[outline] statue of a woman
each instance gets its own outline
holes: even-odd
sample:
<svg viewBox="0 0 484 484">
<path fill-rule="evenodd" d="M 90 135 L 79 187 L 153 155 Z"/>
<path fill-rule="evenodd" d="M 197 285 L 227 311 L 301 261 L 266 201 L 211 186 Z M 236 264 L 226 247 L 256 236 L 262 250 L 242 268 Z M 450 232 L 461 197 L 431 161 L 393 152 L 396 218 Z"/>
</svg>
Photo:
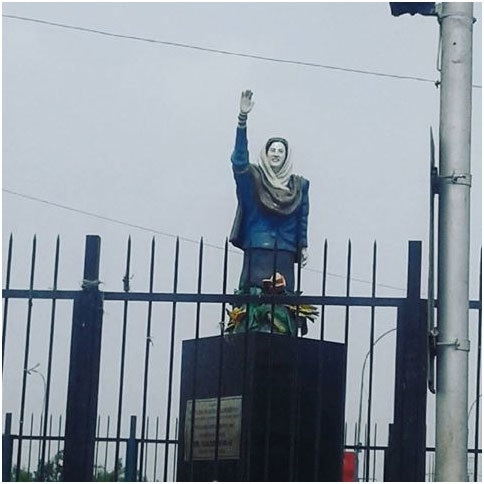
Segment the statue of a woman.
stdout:
<svg viewBox="0 0 484 484">
<path fill-rule="evenodd" d="M 237 190 L 238 207 L 230 239 L 231 243 L 244 251 L 244 260 L 239 289 L 246 291 L 253 287 L 260 287 L 277 272 L 284 277 L 287 292 L 294 293 L 294 264 L 300 261 L 303 267 L 307 259 L 307 230 L 309 207 L 308 193 L 309 181 L 302 177 L 292 174 L 292 164 L 289 145 L 285 138 L 270 138 L 260 152 L 258 165 L 249 163 L 247 135 L 247 118 L 254 105 L 252 99 L 253 93 L 246 89 L 241 96 L 235 147 L 231 159 Z"/>
</svg>

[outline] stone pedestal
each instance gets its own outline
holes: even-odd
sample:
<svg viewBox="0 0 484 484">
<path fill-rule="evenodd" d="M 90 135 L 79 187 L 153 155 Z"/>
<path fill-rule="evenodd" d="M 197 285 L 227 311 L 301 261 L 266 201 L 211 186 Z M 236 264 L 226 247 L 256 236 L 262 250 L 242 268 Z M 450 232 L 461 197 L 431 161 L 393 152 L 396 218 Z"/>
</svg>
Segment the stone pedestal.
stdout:
<svg viewBox="0 0 484 484">
<path fill-rule="evenodd" d="M 343 344 L 260 333 L 251 333 L 183 341 L 178 462 L 177 481 L 340 481 L 342 472 L 344 421 L 344 378 L 346 350 Z M 193 416 L 193 400 L 196 409 Z"/>
</svg>

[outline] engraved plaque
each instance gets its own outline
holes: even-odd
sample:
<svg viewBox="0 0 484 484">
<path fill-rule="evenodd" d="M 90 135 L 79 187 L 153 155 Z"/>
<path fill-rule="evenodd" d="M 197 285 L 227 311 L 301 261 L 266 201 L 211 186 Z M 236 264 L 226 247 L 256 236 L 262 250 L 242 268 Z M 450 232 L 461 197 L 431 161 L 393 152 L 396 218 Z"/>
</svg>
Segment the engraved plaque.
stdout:
<svg viewBox="0 0 484 484">
<path fill-rule="evenodd" d="M 193 437 L 193 460 L 215 460 L 217 410 L 218 398 L 209 399 L 196 399 Z M 237 395 L 232 397 L 224 397 L 220 399 L 220 409 L 218 447 L 218 459 L 240 459 L 240 440 L 242 405 L 242 397 Z M 186 410 L 184 434 L 185 448 L 184 461 L 190 460 L 192 433 L 192 400 L 188 400 L 186 404 Z"/>
</svg>

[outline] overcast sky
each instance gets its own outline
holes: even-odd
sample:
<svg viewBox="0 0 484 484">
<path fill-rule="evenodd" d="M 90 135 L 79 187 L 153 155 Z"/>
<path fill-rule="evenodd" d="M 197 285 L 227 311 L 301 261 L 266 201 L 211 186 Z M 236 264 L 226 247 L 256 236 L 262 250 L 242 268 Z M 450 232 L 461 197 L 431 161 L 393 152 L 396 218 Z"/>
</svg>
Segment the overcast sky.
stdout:
<svg viewBox="0 0 484 484">
<path fill-rule="evenodd" d="M 236 206 L 235 190 L 229 160 L 233 147 L 240 92 L 247 88 L 253 89 L 255 105 L 248 122 L 249 149 L 253 162 L 268 136 L 285 136 L 291 145 L 295 171 L 310 179 L 309 264 L 302 277 L 305 294 L 319 294 L 323 242 L 329 240 L 329 292 L 343 296 L 347 240 L 352 239 L 354 293 L 369 295 L 371 274 L 372 243 L 378 241 L 378 295 L 404 296 L 408 240 L 423 240 L 424 262 L 427 256 L 429 189 L 429 131 L 431 126 L 438 144 L 440 90 L 436 88 L 439 27 L 436 18 L 416 16 L 391 17 L 389 3 L 3 3 L 3 258 L 11 232 L 15 241 L 12 287 L 27 288 L 32 235 L 37 234 L 39 257 L 35 286 L 45 289 L 52 285 L 53 250 L 57 233 L 62 237 L 62 261 L 59 288 L 76 289 L 82 276 L 82 260 L 85 234 L 101 235 L 103 290 L 121 290 L 127 236 L 132 235 L 135 256 L 133 290 L 146 291 L 150 240 L 155 235 L 159 250 L 157 290 L 170 290 L 174 234 L 182 236 L 182 292 L 196 290 L 197 243 L 203 235 L 209 262 L 203 285 L 209 293 L 221 288 L 221 249 L 230 229 Z M 473 88 L 471 240 L 471 298 L 476 298 L 481 231 L 481 118 L 482 88 Z M 475 4 L 473 84 L 481 87 L 481 4 Z M 242 257 L 232 254 L 229 291 L 236 286 Z M 19 16 L 119 35 L 105 35 L 4 16 Z M 3 391 L 6 411 L 17 408 L 19 395 Z M 377 335 L 394 326 L 394 316 L 382 315 Z M 360 369 L 368 345 L 355 350 L 354 368 Z M 105 319 L 106 325 L 119 323 L 114 309 Z M 216 334 L 216 320 L 207 322 L 206 334 Z M 69 335 L 59 330 L 59 345 L 68 345 Z M 392 351 L 380 349 L 382 359 Z M 347 412 L 354 421 L 354 405 Z M 228 53 L 264 57 L 258 59 Z M 44 356 L 37 356 L 45 369 Z"/>
</svg>

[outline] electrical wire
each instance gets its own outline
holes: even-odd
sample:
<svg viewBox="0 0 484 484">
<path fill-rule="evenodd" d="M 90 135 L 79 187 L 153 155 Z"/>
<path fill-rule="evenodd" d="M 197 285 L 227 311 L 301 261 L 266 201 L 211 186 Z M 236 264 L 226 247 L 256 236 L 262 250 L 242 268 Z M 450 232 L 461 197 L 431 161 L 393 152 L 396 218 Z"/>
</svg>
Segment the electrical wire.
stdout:
<svg viewBox="0 0 484 484">
<path fill-rule="evenodd" d="M 265 61 L 331 70 L 351 73 L 403 80 L 409 80 L 421 82 L 431 83 L 437 86 L 438 80 L 414 76 L 391 74 L 367 70 L 334 66 L 316 63 L 258 55 L 212 48 L 203 47 L 195 45 L 168 41 L 131 35 L 122 34 L 84 27 L 55 22 L 35 18 L 3 14 L 2 16 L 6 18 L 35 23 L 66 29 L 123 39 L 159 44 L 173 47 L 182 48 L 206 52 Z M 479 85 L 472 85 L 476 88 L 483 88 Z"/>
<path fill-rule="evenodd" d="M 2 187 L 2 192 L 32 201 L 83 215 L 129 227 L 159 235 L 192 243 L 198 244 L 201 242 L 194 239 L 180 236 L 159 230 L 109 217 L 62 204 L 50 201 L 8 189 Z M 401 291 L 406 291 L 403 288 L 380 283 L 376 285 L 383 288 Z M 367 284 L 372 284 L 370 281 L 362 279 L 351 277 L 351 281 Z M 221 246 L 204 242 L 204 246 L 222 250 L 226 249 Z M 322 274 L 321 270 L 305 267 L 304 266 L 303 270 L 314 273 Z M 346 279 L 348 276 L 327 272 L 327 275 L 338 278 Z M 240 251 L 229 250 L 229 252 L 240 255 Z"/>
<path fill-rule="evenodd" d="M 2 191 L 3 192 L 33 201 L 80 214 L 117 224 L 149 232 L 155 234 L 176 239 L 177 238 L 183 241 L 198 243 L 200 242 L 193 239 L 179 236 L 176 235 L 140 225 L 131 223 L 110 217 L 69 206 L 50 201 L 3 188 Z M 210 246 L 218 249 L 223 247 L 204 243 L 204 245 Z"/>
</svg>

